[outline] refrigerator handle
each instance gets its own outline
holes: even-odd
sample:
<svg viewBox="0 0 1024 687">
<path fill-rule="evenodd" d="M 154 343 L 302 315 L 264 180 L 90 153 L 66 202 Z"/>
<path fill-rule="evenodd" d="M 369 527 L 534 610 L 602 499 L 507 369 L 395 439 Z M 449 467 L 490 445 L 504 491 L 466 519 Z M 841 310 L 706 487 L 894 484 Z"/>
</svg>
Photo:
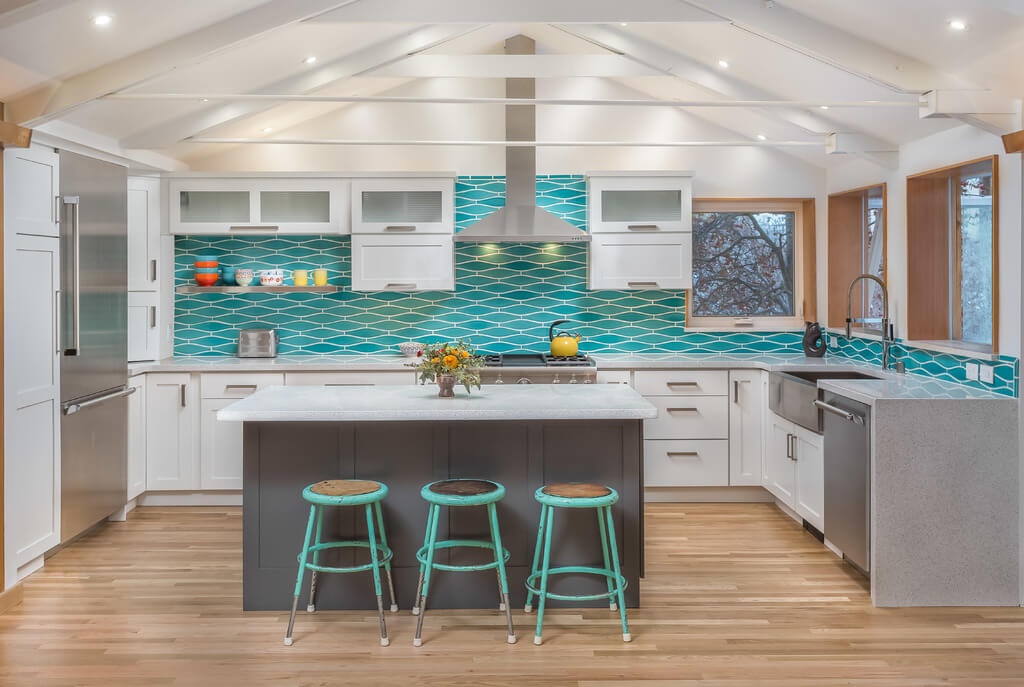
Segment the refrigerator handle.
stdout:
<svg viewBox="0 0 1024 687">
<path fill-rule="evenodd" d="M 72 253 L 74 280 L 72 304 L 73 318 L 73 336 L 71 350 L 75 351 L 72 355 L 79 355 L 81 346 L 80 335 L 81 330 L 80 323 L 80 220 L 79 210 L 80 196 L 65 196 L 62 200 L 64 205 L 72 205 L 72 222 L 71 226 L 72 236 Z"/>
</svg>

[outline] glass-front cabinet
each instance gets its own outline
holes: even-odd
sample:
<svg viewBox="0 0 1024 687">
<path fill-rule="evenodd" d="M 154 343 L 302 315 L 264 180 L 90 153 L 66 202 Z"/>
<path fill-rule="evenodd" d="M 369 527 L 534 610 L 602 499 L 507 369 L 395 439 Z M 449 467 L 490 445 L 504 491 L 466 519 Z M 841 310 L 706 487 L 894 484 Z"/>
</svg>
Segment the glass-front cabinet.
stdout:
<svg viewBox="0 0 1024 687">
<path fill-rule="evenodd" d="M 591 233 L 633 233 L 682 232 L 691 230 L 690 208 L 692 201 L 690 177 L 641 175 L 643 176 L 589 176 L 588 181 L 588 221 Z"/>
<path fill-rule="evenodd" d="M 349 234 L 349 215 L 348 180 L 323 178 L 177 178 L 169 181 L 169 215 L 171 234 Z"/>
<path fill-rule="evenodd" d="M 406 234 L 454 234 L 454 178 L 443 178 L 401 178 L 353 180 L 351 190 L 352 212 L 352 233 L 357 234 L 364 233 L 401 235 Z"/>
</svg>

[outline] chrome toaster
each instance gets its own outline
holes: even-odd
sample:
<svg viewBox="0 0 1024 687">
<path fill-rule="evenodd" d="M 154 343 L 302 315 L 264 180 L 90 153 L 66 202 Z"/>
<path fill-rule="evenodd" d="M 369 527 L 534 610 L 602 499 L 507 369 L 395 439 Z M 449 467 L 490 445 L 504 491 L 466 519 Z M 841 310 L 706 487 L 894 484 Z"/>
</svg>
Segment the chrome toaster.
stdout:
<svg viewBox="0 0 1024 687">
<path fill-rule="evenodd" d="M 280 339 L 277 329 L 243 329 L 239 331 L 238 348 L 238 357 L 245 358 L 272 358 L 277 356 Z"/>
</svg>

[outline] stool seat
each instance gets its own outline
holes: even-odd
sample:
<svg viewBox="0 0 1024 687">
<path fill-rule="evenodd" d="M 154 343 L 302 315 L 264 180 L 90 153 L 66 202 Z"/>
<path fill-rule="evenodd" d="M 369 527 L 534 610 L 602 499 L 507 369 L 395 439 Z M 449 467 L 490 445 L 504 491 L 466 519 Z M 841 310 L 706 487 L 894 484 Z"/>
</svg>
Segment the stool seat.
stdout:
<svg viewBox="0 0 1024 687">
<path fill-rule="evenodd" d="M 555 483 L 540 487 L 535 493 L 535 499 L 542 504 L 550 506 L 573 508 L 598 508 L 612 505 L 618 501 L 618 493 L 613 489 L 607 486 L 589 483 Z"/>
<path fill-rule="evenodd" d="M 489 480 L 473 479 L 450 479 L 427 484 L 421 490 L 421 497 L 428 502 L 436 505 L 463 506 L 484 505 L 498 502 L 504 498 L 506 491 L 503 485 Z"/>
<path fill-rule="evenodd" d="M 342 506 L 361 505 L 377 502 L 384 499 L 388 492 L 388 488 L 381 483 L 370 480 L 358 480 L 335 479 L 321 481 L 308 486 L 303 491 L 302 496 L 308 502 L 319 505 L 334 506 Z"/>
</svg>

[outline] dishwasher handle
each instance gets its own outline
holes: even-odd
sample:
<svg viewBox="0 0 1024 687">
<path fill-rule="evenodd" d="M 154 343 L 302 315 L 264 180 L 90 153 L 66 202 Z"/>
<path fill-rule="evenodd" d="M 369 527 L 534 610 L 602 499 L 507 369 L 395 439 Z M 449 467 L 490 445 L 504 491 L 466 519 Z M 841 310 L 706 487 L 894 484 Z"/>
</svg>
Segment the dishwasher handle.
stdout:
<svg viewBox="0 0 1024 687">
<path fill-rule="evenodd" d="M 864 417 L 857 414 L 816 399 L 812 402 L 814 406 L 824 411 L 838 416 L 850 422 L 862 425 L 865 423 Z"/>
</svg>

